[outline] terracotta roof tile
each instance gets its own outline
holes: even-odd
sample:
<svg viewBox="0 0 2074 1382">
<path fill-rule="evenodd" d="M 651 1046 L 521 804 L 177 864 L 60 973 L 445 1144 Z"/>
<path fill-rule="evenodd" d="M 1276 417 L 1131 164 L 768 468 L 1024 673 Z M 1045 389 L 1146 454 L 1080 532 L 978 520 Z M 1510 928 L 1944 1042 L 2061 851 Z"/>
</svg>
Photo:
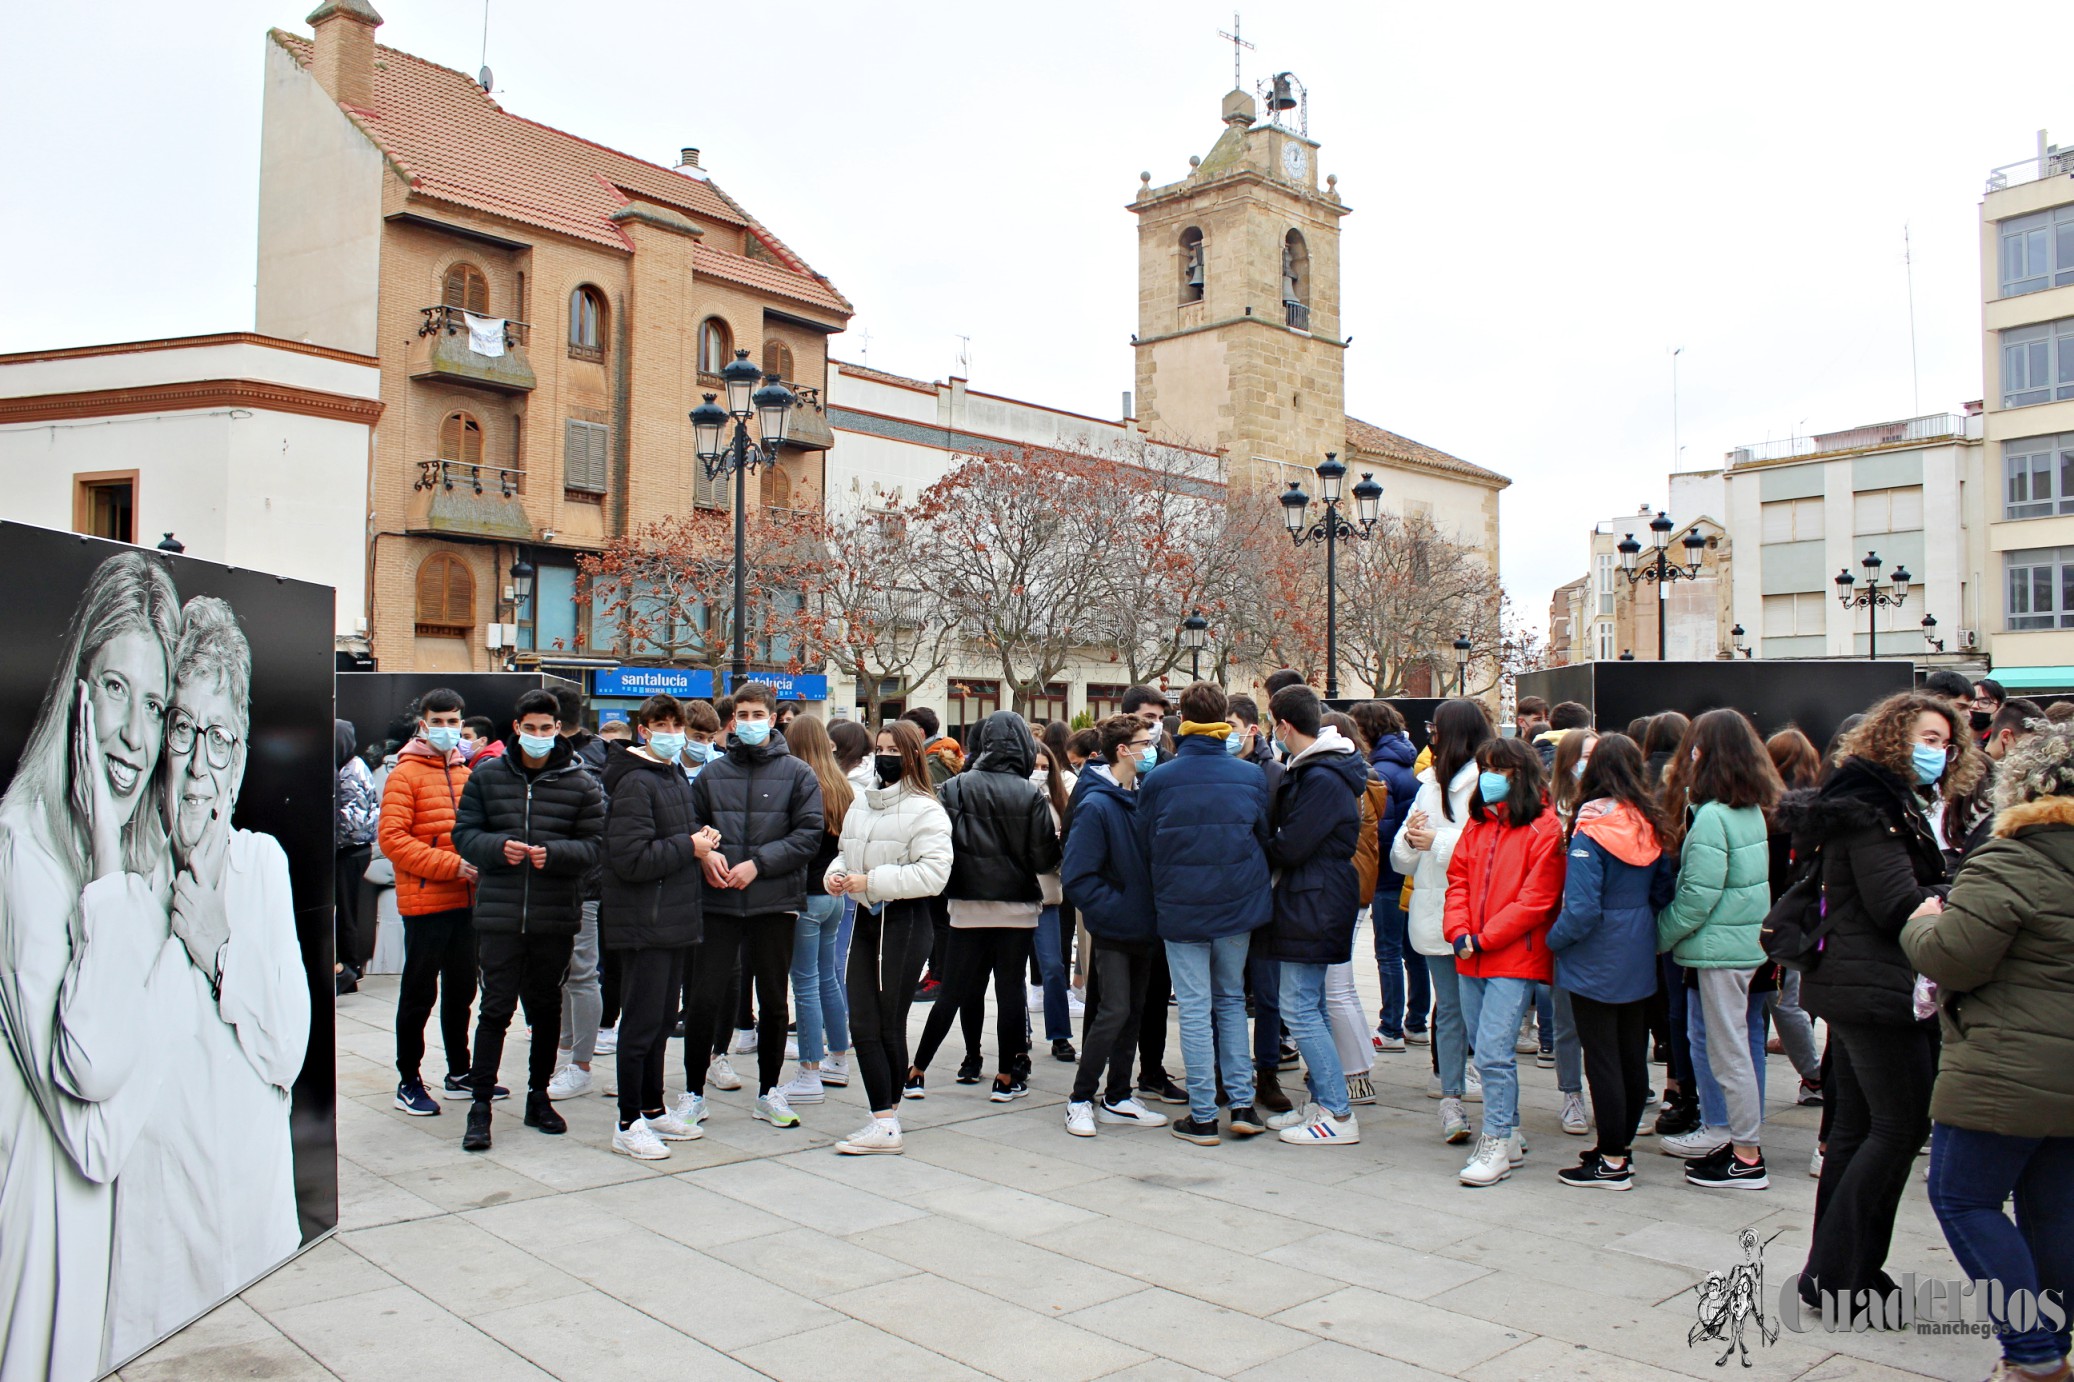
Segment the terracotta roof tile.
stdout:
<svg viewBox="0 0 2074 1382">
<path fill-rule="evenodd" d="M 861 364 L 831 359 L 830 363 L 838 366 L 845 375 L 934 394 L 937 390 L 936 385 L 931 382 L 878 370 Z"/>
<path fill-rule="evenodd" d="M 1501 487 L 1510 486 L 1510 478 L 1348 415 L 1345 419 L 1347 443 L 1355 451 L 1390 461 L 1461 476 Z"/>
<path fill-rule="evenodd" d="M 724 226 L 748 226 L 787 264 L 771 264 L 701 244 L 695 258 L 697 270 L 845 315 L 855 310 L 843 296 L 730 197 L 711 184 L 507 112 L 470 77 L 401 51 L 378 45 L 374 109 L 345 108 L 411 183 L 413 195 L 468 208 L 616 249 L 627 249 L 630 243 L 608 216 L 631 199 L 652 200 Z M 276 29 L 273 39 L 306 67 L 312 59 L 312 40 Z"/>
</svg>

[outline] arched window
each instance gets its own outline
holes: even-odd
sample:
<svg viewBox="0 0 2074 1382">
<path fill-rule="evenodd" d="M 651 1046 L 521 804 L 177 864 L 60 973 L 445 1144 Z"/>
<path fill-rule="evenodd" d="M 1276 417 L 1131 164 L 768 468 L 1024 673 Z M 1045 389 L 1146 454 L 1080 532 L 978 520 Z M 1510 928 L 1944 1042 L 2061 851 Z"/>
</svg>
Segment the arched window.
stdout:
<svg viewBox="0 0 2074 1382">
<path fill-rule="evenodd" d="M 439 459 L 446 462 L 454 462 L 466 465 L 480 465 L 483 460 L 483 432 L 479 421 L 471 414 L 457 411 L 446 416 L 441 423 L 439 438 Z"/>
<path fill-rule="evenodd" d="M 605 309 L 602 294 L 592 287 L 582 286 L 573 291 L 570 298 L 568 347 L 570 358 L 598 361 L 603 359 Z"/>
<path fill-rule="evenodd" d="M 734 346 L 731 332 L 726 322 L 719 317 L 708 317 L 699 326 L 698 351 L 699 371 L 704 374 L 717 376 L 732 359 Z"/>
<path fill-rule="evenodd" d="M 479 268 L 467 262 L 457 262 L 448 268 L 444 280 L 442 301 L 444 305 L 480 315 L 488 314 L 489 309 L 489 291 L 487 278 Z"/>
<path fill-rule="evenodd" d="M 795 378 L 793 353 L 786 344 L 779 340 L 769 339 L 764 344 L 762 366 L 765 373 L 775 373 L 783 380 L 790 382 Z"/>
<path fill-rule="evenodd" d="M 1287 324 L 1298 329 L 1309 330 L 1308 303 L 1310 287 L 1310 269 L 1307 245 L 1301 232 L 1292 228 L 1285 237 L 1282 256 L 1282 293 Z"/>
<path fill-rule="evenodd" d="M 1204 238 L 1200 228 L 1188 227 L 1180 237 L 1180 254 L 1181 274 L 1180 299 L 1183 303 L 1201 302 L 1204 298 L 1206 283 L 1206 268 Z"/>
<path fill-rule="evenodd" d="M 475 583 L 473 573 L 462 559 L 450 552 L 436 552 L 425 559 L 417 570 L 415 634 L 425 637 L 469 638 L 475 627 Z"/>
</svg>

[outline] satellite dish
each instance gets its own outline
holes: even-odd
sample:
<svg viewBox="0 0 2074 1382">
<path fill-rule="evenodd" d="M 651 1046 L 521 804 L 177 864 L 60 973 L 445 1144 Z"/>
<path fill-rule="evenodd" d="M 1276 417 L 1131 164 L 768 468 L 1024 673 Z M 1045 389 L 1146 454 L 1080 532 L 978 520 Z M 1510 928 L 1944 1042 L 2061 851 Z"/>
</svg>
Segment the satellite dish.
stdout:
<svg viewBox="0 0 2074 1382">
<path fill-rule="evenodd" d="M 493 90 L 493 74 L 490 68 L 486 65 L 480 69 L 478 76 L 478 83 L 486 93 Z"/>
</svg>

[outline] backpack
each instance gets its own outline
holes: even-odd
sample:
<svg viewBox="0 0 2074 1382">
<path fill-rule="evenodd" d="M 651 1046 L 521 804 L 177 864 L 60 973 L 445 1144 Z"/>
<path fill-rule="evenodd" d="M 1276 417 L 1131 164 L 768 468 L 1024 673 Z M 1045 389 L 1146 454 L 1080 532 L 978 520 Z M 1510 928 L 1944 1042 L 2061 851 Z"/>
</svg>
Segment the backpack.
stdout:
<svg viewBox="0 0 2074 1382">
<path fill-rule="evenodd" d="M 335 844 L 338 851 L 368 846 L 375 838 L 379 816 L 380 803 L 370 771 L 358 757 L 351 757 L 337 772 Z"/>
<path fill-rule="evenodd" d="M 1831 925 L 1819 846 L 1768 912 L 1761 926 L 1761 944 L 1768 959 L 1785 969 L 1808 974 L 1818 966 Z"/>
</svg>

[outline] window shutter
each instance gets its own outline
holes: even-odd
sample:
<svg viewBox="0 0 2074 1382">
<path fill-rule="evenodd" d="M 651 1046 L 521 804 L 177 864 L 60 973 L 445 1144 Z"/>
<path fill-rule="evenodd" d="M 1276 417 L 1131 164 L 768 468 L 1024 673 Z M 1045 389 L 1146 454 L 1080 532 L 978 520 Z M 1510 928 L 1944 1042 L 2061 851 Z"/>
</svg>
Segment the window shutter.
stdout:
<svg viewBox="0 0 2074 1382">
<path fill-rule="evenodd" d="M 488 290 L 486 277 L 475 266 L 465 263 L 457 263 L 448 269 L 443 288 L 444 305 L 480 315 L 488 315 Z"/>
<path fill-rule="evenodd" d="M 483 459 L 483 434 L 479 423 L 470 415 L 458 412 L 449 415 L 443 420 L 440 433 L 440 459 L 470 465 L 480 465 Z"/>
<path fill-rule="evenodd" d="M 729 508 L 731 474 L 724 468 L 718 476 L 708 476 L 703 463 L 697 463 L 694 480 L 693 502 L 695 507 L 724 510 Z"/>
<path fill-rule="evenodd" d="M 789 347 L 779 341 L 773 340 L 766 342 L 763 353 L 763 368 L 766 373 L 776 373 L 782 380 L 791 381 L 794 377 L 794 359 Z"/>
<path fill-rule="evenodd" d="M 427 636 L 464 637 L 474 628 L 474 576 L 466 564 L 452 553 L 434 553 L 420 565 L 416 579 L 417 633 Z"/>
<path fill-rule="evenodd" d="M 609 429 L 606 425 L 572 420 L 565 421 L 564 488 L 603 494 L 607 487 L 607 460 Z"/>
</svg>

